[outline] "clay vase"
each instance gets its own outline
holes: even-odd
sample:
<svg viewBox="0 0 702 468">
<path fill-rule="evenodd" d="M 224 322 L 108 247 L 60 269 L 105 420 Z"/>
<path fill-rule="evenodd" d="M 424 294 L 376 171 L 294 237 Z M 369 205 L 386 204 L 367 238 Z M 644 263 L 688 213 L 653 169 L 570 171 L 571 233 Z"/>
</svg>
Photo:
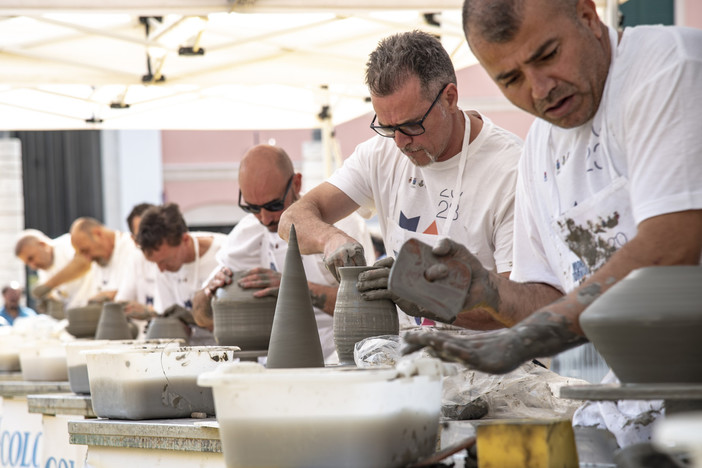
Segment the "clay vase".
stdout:
<svg viewBox="0 0 702 468">
<path fill-rule="evenodd" d="M 356 343 L 368 337 L 384 335 L 399 335 L 399 322 L 396 307 L 392 301 L 387 299 L 370 301 L 363 299 L 356 286 L 360 273 L 374 268 L 370 266 L 339 267 L 340 282 L 335 305 L 333 320 L 333 330 L 335 344 L 340 364 L 345 365 L 355 364 L 354 357 L 354 347 Z"/>
<path fill-rule="evenodd" d="M 187 344 L 189 336 L 186 330 L 186 326 L 180 319 L 173 317 L 155 317 L 150 322 L 145 337 L 146 340 L 164 339 L 183 339 Z"/>
<path fill-rule="evenodd" d="M 77 338 L 94 338 L 98 324 L 102 311 L 102 304 L 98 303 L 90 303 L 83 307 L 70 308 L 66 312 L 68 323 L 66 331 Z"/>
<path fill-rule="evenodd" d="M 593 302 L 580 316 L 580 324 L 586 336 L 593 344 L 622 383 L 702 383 L 702 289 L 702 266 L 655 266 L 634 270 Z"/>
<path fill-rule="evenodd" d="M 45 303 L 45 309 L 47 314 L 53 318 L 59 320 L 66 318 L 65 308 L 63 302 L 58 300 L 49 298 Z"/>
<path fill-rule="evenodd" d="M 274 316 L 269 344 L 266 368 L 293 368 L 324 367 L 324 359 L 315 316 L 301 257 L 294 227 L 291 226 L 290 234 Z"/>
<path fill-rule="evenodd" d="M 245 272 L 236 272 L 230 285 L 218 289 L 211 303 L 213 311 L 214 325 L 214 336 L 217 343 L 222 346 L 237 346 L 245 351 L 254 350 L 268 350 L 276 304 L 276 297 L 257 298 L 253 296 L 255 289 L 243 289 L 237 283 L 243 277 Z"/>
<path fill-rule="evenodd" d="M 124 304 L 115 302 L 106 302 L 103 305 L 95 336 L 96 340 L 104 339 L 107 340 L 125 340 L 133 338 L 131 329 L 124 312 Z"/>
</svg>

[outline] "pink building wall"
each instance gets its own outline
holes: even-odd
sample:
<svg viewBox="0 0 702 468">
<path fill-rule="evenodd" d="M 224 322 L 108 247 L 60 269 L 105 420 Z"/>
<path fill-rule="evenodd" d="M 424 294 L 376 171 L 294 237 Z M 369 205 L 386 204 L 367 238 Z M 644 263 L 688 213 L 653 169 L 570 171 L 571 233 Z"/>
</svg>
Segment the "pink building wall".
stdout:
<svg viewBox="0 0 702 468">
<path fill-rule="evenodd" d="M 284 148 L 300 170 L 302 164 L 303 144 L 313 139 L 311 129 L 291 129 L 287 130 L 229 131 L 162 131 L 165 200 L 179 203 L 186 216 L 188 211 L 214 205 L 236 207 L 238 188 L 236 174 L 239 162 L 249 147 L 261 143 L 273 143 Z M 479 64 L 458 71 L 459 104 L 462 108 L 478 110 L 496 124 L 524 138 L 534 117 L 510 105 Z M 371 113 L 336 126 L 335 133 L 343 158 L 349 157 L 356 145 L 374 135 L 369 126 L 372 117 Z M 678 24 L 702 29 L 702 0 L 676 0 Z M 221 224 L 232 224 L 237 219 L 219 219 Z"/>
</svg>

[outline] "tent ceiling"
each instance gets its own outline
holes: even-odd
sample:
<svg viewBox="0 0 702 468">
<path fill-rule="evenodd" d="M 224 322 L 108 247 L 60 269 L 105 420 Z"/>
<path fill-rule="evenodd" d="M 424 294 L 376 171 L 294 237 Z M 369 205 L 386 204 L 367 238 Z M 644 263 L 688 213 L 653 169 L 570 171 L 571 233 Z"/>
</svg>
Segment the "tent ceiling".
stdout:
<svg viewBox="0 0 702 468">
<path fill-rule="evenodd" d="M 0 129 L 90 128 L 309 128 L 319 126 L 318 113 L 328 104 L 335 125 L 371 111 L 363 81 L 365 61 L 380 39 L 393 33 L 417 28 L 438 34 L 460 68 L 473 63 L 460 28 L 460 0 L 437 2 L 430 10 L 417 9 L 417 1 L 339 2 L 303 2 L 275 0 L 217 2 L 151 1 L 102 2 L 100 9 L 93 2 L 65 1 L 60 2 L 24 1 L 0 3 L 0 43 Z"/>
<path fill-rule="evenodd" d="M 311 128 L 320 126 L 319 113 L 327 106 L 331 116 L 326 125 L 337 124 L 372 111 L 363 82 L 366 59 L 380 39 L 396 32 L 420 29 L 439 35 L 458 69 L 476 63 L 463 38 L 460 14 L 461 0 L 254 0 L 0 0 L 0 130 L 34 129 L 117 128 L 208 129 Z M 616 4 L 616 0 L 598 0 L 598 5 Z"/>
</svg>

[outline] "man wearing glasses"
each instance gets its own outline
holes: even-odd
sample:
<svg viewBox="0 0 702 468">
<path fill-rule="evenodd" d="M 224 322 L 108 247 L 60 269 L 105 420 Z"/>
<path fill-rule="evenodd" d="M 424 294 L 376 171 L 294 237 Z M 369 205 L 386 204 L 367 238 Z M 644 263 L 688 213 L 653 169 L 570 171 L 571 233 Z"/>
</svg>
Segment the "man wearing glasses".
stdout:
<svg viewBox="0 0 702 468">
<path fill-rule="evenodd" d="M 277 294 L 288 244 L 278 236 L 278 223 L 283 213 L 300 198 L 302 174 L 294 172 L 292 161 L 282 148 L 266 145 L 258 145 L 249 150 L 241 161 L 239 172 L 240 192 L 238 202 L 241 209 L 248 213 L 229 234 L 225 243 L 216 255 L 220 266 L 215 269 L 203 289 L 196 294 L 194 300 L 193 314 L 198 325 L 211 329 L 213 321 L 210 299 L 218 287 L 231 283 L 233 272 L 244 271 L 249 273 L 238 281 L 241 287 L 261 289 L 254 294 L 257 298 Z M 302 259 L 307 278 L 326 364 L 338 363 L 333 338 L 333 323 L 332 314 L 335 306 L 338 283 L 326 268 L 321 255 L 303 255 Z M 368 254 L 370 263 L 374 260 L 371 237 L 365 223 L 359 215 L 353 214 L 336 224 L 340 229 L 362 242 Z"/>
<path fill-rule="evenodd" d="M 388 257 L 381 268 L 361 274 L 359 288 L 365 291 L 366 299 L 389 298 L 414 319 L 404 317 L 403 328 L 434 323 L 416 316 L 429 316 L 387 291 L 387 278 L 393 258 L 407 239 L 416 238 L 433 246 L 438 239 L 448 237 L 466 246 L 487 269 L 508 277 L 512 263 L 513 204 L 516 180 L 516 170 L 522 143 L 516 136 L 494 125 L 490 120 L 474 111 L 463 111 L 458 106 L 457 80 L 451 59 L 438 39 L 424 32 L 412 31 L 391 36 L 381 41 L 368 60 L 366 79 L 375 113 L 370 127 L 379 135 L 361 144 L 328 181 L 313 189 L 281 217 L 279 234 L 286 239 L 291 223 L 295 225 L 302 253 L 323 252 L 329 269 L 363 263 L 362 250 L 355 239 L 333 227 L 331 223 L 360 207 L 376 210 Z M 503 327 L 484 310 L 477 310 L 469 315 L 463 314 L 455 325 L 479 329 Z"/>
</svg>

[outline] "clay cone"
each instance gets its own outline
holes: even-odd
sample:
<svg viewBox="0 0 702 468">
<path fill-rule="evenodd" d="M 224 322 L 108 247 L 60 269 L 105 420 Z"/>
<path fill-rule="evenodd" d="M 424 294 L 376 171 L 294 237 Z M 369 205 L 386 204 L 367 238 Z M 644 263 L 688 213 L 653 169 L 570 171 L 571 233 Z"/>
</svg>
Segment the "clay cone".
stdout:
<svg viewBox="0 0 702 468">
<path fill-rule="evenodd" d="M 291 227 L 287 251 L 273 320 L 266 367 L 271 368 L 287 368 L 324 367 L 324 359 L 314 311 L 309 293 L 307 281 L 297 241 L 294 225 Z"/>
<path fill-rule="evenodd" d="M 132 339 L 132 334 L 129 328 L 129 324 L 124 313 L 124 305 L 116 302 L 106 302 L 103 306 L 95 336 L 95 340 L 105 339 L 112 340 Z"/>
</svg>

